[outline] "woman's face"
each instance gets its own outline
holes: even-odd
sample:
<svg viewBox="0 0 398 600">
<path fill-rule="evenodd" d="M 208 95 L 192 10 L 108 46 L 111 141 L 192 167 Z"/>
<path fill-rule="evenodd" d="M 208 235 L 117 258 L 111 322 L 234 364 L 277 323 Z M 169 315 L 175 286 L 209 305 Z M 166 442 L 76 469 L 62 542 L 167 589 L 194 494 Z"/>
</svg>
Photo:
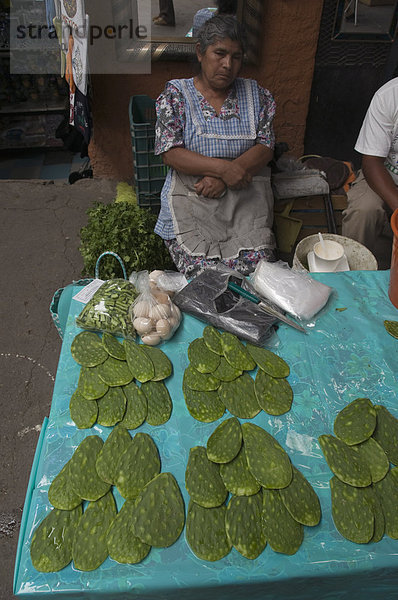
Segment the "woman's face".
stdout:
<svg viewBox="0 0 398 600">
<path fill-rule="evenodd" d="M 218 40 L 213 44 L 209 45 L 203 55 L 200 51 L 199 45 L 197 48 L 197 56 L 201 66 L 201 76 L 212 89 L 222 90 L 228 88 L 233 82 L 238 75 L 242 65 L 243 55 L 241 44 L 228 38 Z"/>
</svg>

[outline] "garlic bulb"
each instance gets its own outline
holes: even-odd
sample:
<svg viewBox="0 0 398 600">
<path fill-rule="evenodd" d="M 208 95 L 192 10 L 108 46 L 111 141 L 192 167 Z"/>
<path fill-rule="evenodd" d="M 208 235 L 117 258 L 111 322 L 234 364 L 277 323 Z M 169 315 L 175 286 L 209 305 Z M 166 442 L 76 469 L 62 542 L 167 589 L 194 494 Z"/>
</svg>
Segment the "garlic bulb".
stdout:
<svg viewBox="0 0 398 600">
<path fill-rule="evenodd" d="M 159 319 L 156 324 L 156 330 L 160 337 L 164 340 L 169 338 L 173 330 L 171 325 L 168 319 Z"/>
<path fill-rule="evenodd" d="M 154 323 L 150 318 L 146 317 L 138 317 L 133 320 L 133 325 L 135 329 L 140 336 L 148 334 L 154 329 Z"/>
<path fill-rule="evenodd" d="M 148 317 L 150 316 L 150 312 L 151 304 L 149 301 L 145 300 L 141 300 L 136 303 L 133 307 L 133 312 L 135 317 Z"/>
<path fill-rule="evenodd" d="M 158 334 L 154 333 L 151 333 L 142 337 L 141 338 L 141 339 L 144 344 L 151 345 L 156 345 L 160 343 L 161 339 L 161 338 Z"/>
</svg>

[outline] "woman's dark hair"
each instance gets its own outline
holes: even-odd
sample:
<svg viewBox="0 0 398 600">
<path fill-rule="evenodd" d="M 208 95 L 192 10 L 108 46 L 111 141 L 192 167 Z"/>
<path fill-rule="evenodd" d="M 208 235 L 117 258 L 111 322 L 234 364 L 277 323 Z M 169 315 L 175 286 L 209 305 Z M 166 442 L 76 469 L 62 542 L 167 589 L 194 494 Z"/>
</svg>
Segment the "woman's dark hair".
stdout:
<svg viewBox="0 0 398 600">
<path fill-rule="evenodd" d="M 240 43 L 243 53 L 245 52 L 246 46 L 246 38 L 243 26 L 233 15 L 222 14 L 218 14 L 206 21 L 200 29 L 197 36 L 199 47 L 201 54 L 205 53 L 209 45 L 213 45 L 216 41 L 228 38 L 232 40 Z"/>
</svg>

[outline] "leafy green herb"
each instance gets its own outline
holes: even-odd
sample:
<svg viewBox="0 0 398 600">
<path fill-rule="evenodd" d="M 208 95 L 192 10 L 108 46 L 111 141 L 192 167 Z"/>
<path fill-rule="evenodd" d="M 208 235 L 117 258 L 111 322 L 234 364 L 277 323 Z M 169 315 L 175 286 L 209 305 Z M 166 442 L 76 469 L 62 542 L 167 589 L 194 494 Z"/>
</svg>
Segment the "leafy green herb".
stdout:
<svg viewBox="0 0 398 600">
<path fill-rule="evenodd" d="M 153 232 L 156 221 L 156 216 L 148 210 L 126 202 L 122 202 L 107 204 L 97 202 L 87 210 L 88 224 L 80 230 L 81 245 L 79 249 L 84 263 L 83 276 L 94 276 L 96 261 L 103 252 L 109 250 L 118 254 L 122 259 L 128 272 L 144 270 L 165 269 L 172 269 L 173 265 L 169 254 L 162 239 Z M 100 277 L 105 280 L 123 276 L 119 263 L 113 256 L 106 256 L 101 260 L 100 271 Z"/>
</svg>

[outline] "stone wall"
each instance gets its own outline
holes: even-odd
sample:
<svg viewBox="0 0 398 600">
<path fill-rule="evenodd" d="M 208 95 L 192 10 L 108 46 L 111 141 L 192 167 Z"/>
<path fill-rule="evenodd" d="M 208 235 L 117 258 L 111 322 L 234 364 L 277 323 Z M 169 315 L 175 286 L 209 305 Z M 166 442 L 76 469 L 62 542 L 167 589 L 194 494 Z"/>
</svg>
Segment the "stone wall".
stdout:
<svg viewBox="0 0 398 600">
<path fill-rule="evenodd" d="M 255 78 L 274 95 L 277 105 L 275 128 L 277 140 L 287 142 L 292 155 L 299 156 L 303 153 L 304 137 L 323 0 L 266 0 L 265 5 L 263 27 L 264 36 L 258 64 L 245 67 L 241 75 Z M 94 132 L 89 151 L 95 177 L 131 181 L 133 176 L 131 141 L 129 128 L 128 105 L 131 95 L 146 94 L 154 98 L 160 93 L 167 80 L 178 77 L 189 77 L 193 75 L 193 66 L 190 62 L 162 61 L 153 63 L 151 75 L 92 75 Z"/>
</svg>

